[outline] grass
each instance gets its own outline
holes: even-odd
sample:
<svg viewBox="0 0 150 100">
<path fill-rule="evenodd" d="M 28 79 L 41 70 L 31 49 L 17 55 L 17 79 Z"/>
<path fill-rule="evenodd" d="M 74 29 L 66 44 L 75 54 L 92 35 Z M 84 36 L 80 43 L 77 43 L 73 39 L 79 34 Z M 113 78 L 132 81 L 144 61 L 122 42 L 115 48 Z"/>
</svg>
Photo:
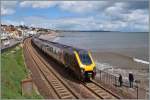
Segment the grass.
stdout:
<svg viewBox="0 0 150 100">
<path fill-rule="evenodd" d="M 7 99 L 30 99 L 28 98 L 35 99 L 39 99 L 43 97 L 41 96 L 36 94 L 35 91 L 33 92 L 32 96 L 22 96 L 21 93 L 21 83 L 20 85 L 21 80 L 22 80 L 27 77 L 27 70 L 24 64 L 23 52 L 21 47 L 17 46 L 16 47 L 9 50 L 1 54 L 1 94 L 2 98 Z"/>
</svg>

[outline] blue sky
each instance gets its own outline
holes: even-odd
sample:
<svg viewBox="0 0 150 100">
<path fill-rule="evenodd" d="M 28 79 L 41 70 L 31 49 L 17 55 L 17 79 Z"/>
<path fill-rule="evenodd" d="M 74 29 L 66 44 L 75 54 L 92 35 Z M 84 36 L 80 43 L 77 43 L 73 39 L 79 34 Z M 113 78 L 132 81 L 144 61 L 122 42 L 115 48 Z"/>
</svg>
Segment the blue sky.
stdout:
<svg viewBox="0 0 150 100">
<path fill-rule="evenodd" d="M 54 29 L 75 30 L 98 30 L 119 31 L 126 31 L 131 32 L 136 31 L 134 32 L 148 31 L 149 23 L 148 2 L 147 0 L 143 1 L 130 0 L 126 1 L 127 0 L 114 1 L 106 0 L 104 1 L 19 1 L 2 1 L 1 4 L 1 22 L 4 24 L 25 25 L 39 27 Z"/>
</svg>

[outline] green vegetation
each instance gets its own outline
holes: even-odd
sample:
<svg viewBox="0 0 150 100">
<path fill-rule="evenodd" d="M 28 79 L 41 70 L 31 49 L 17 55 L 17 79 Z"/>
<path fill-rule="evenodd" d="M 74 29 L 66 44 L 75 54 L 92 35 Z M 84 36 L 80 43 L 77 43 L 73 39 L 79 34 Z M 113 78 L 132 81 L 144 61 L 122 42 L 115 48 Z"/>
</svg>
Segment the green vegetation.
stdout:
<svg viewBox="0 0 150 100">
<path fill-rule="evenodd" d="M 23 55 L 22 48 L 18 46 L 16 46 L 16 47 L 9 50 L 1 54 L 1 90 L 2 98 L 9 99 L 9 98 L 14 99 L 26 99 L 30 98 L 33 99 L 33 98 L 35 99 L 42 98 L 42 97 L 36 94 L 34 90 L 34 92 L 32 96 L 22 96 L 21 93 L 21 83 L 20 85 L 21 80 L 22 80 L 27 77 L 27 73 L 28 74 L 24 64 L 24 60 Z"/>
</svg>

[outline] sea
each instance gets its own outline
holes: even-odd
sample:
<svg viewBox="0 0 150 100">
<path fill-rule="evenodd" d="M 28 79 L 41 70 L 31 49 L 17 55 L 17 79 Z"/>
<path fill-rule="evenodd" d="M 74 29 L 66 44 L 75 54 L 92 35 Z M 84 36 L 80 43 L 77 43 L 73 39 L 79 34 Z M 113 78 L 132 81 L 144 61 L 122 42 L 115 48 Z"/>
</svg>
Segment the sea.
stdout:
<svg viewBox="0 0 150 100">
<path fill-rule="evenodd" d="M 149 61 L 149 37 L 149 33 L 147 32 L 59 32 L 58 36 L 52 41 L 56 42 L 60 42 L 59 43 L 75 47 L 85 49 L 91 50 L 93 52 L 112 52 L 121 54 L 127 56 L 132 57 L 138 59 L 142 61 Z"/>
</svg>

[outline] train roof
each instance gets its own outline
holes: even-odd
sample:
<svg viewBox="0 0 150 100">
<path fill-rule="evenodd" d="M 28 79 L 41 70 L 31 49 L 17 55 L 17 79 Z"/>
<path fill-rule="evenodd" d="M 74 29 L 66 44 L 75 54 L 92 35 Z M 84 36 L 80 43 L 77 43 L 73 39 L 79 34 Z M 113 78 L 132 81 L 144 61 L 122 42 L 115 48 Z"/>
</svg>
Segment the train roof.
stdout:
<svg viewBox="0 0 150 100">
<path fill-rule="evenodd" d="M 85 52 L 87 52 L 87 50 L 83 49 L 77 48 L 70 46 L 58 43 L 59 42 L 54 42 L 46 40 L 40 38 L 36 38 L 38 39 L 49 44 L 52 44 L 57 47 L 69 50 L 69 51 L 73 51 L 74 50 L 80 53 Z"/>
</svg>

